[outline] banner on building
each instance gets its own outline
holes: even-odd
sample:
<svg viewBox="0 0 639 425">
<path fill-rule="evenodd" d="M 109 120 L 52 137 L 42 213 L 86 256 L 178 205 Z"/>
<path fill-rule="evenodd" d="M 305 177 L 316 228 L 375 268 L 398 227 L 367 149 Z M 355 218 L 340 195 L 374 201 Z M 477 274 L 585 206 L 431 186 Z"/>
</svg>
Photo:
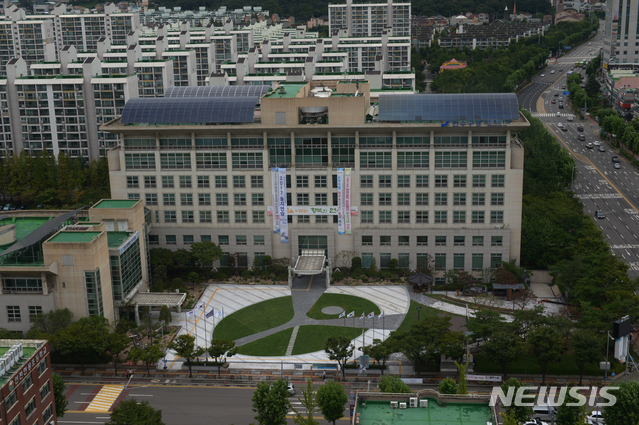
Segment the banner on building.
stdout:
<svg viewBox="0 0 639 425">
<path fill-rule="evenodd" d="M 286 175 L 286 168 L 279 168 L 278 171 L 279 201 L 279 212 L 278 210 L 279 217 L 279 226 L 281 239 L 281 243 L 289 243 L 288 223 L 287 212 L 287 198 Z"/>
<path fill-rule="evenodd" d="M 337 213 L 338 219 L 338 234 L 345 234 L 344 208 L 344 194 L 343 190 L 344 182 L 344 168 L 337 168 L 337 205 L 338 209 Z"/>
<path fill-rule="evenodd" d="M 345 168 L 344 193 L 344 210 L 345 232 L 347 234 L 352 234 L 351 223 L 351 213 L 350 215 L 351 207 L 350 191 L 351 189 L 351 168 Z"/>
<path fill-rule="evenodd" d="M 273 203 L 275 207 L 273 213 L 272 212 L 273 218 L 273 233 L 280 233 L 279 222 L 279 212 L 277 206 L 279 202 L 279 197 L 278 174 L 278 168 L 271 168 L 272 196 Z"/>
</svg>

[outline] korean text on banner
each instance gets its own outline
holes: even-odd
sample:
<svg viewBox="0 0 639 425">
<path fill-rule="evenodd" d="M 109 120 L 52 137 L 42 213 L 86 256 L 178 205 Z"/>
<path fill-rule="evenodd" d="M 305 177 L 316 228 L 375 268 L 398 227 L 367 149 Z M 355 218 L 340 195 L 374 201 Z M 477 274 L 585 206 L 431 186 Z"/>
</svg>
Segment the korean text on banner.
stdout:
<svg viewBox="0 0 639 425">
<path fill-rule="evenodd" d="M 344 168 L 337 168 L 337 192 L 338 220 L 338 234 L 345 234 L 344 215 L 344 195 L 343 191 L 344 175 Z"/>
<path fill-rule="evenodd" d="M 278 168 L 271 168 L 272 195 L 273 207 L 273 233 L 280 233 L 279 222 L 279 199 L 278 172 Z"/>
<path fill-rule="evenodd" d="M 280 229 L 281 243 L 289 243 L 288 223 L 287 212 L 287 198 L 286 175 L 286 168 L 279 168 L 278 171 L 279 199 L 279 205 L 278 203 L 280 223 L 279 227 Z"/>
<path fill-rule="evenodd" d="M 351 216 L 350 212 L 351 206 L 350 192 L 351 186 L 351 168 L 345 168 L 344 193 L 344 210 L 345 232 L 347 234 L 352 234 L 351 225 Z"/>
</svg>

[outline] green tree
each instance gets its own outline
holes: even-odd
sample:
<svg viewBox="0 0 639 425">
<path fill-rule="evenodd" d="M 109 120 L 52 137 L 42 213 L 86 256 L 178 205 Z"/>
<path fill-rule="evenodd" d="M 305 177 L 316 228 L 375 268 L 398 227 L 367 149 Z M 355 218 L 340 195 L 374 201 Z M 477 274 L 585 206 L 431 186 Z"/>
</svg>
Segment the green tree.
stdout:
<svg viewBox="0 0 639 425">
<path fill-rule="evenodd" d="M 570 388 L 566 388 L 566 395 L 562 404 L 557 408 L 556 417 L 556 421 L 557 425 L 583 425 L 584 423 L 588 423 L 586 419 L 586 407 L 583 405 L 578 405 L 578 400 L 570 395 L 569 392 Z M 568 405 L 573 403 L 573 406 Z"/>
<path fill-rule="evenodd" d="M 505 332 L 499 332 L 492 337 L 483 345 L 482 350 L 485 355 L 490 359 L 498 363 L 502 372 L 503 380 L 506 381 L 508 376 L 508 371 L 511 364 L 519 358 L 524 352 L 523 344 L 521 338 L 516 334 Z"/>
<path fill-rule="evenodd" d="M 202 267 L 211 265 L 222 257 L 223 253 L 221 247 L 212 242 L 208 241 L 202 242 L 196 242 L 191 245 L 191 254 Z"/>
<path fill-rule="evenodd" d="M 27 332 L 26 337 L 32 339 L 37 339 L 42 338 L 52 341 L 57 334 L 73 323 L 73 313 L 68 308 L 62 309 L 52 310 L 42 314 L 34 315 L 30 316 L 31 327 Z"/>
<path fill-rule="evenodd" d="M 408 332 L 399 333 L 393 332 L 390 337 L 396 342 L 398 349 L 412 361 L 418 374 L 420 373 L 422 366 L 427 364 L 429 360 L 436 358 L 436 355 L 441 352 L 441 345 L 446 336 L 449 332 L 450 325 L 450 316 L 446 316 L 442 317 L 436 316 L 420 322 L 413 324 Z"/>
<path fill-rule="evenodd" d="M 604 357 L 602 347 L 603 347 L 603 343 L 600 337 L 591 331 L 582 329 L 572 333 L 570 341 L 575 357 L 575 363 L 580 371 L 579 385 L 582 384 L 583 371 L 587 364 L 596 362 Z"/>
<path fill-rule="evenodd" d="M 635 381 L 624 382 L 619 385 L 619 389 L 610 391 L 609 394 L 614 395 L 617 399 L 615 403 L 611 406 L 606 407 L 603 412 L 604 423 L 612 425 L 635 425 L 639 424 L 639 403 L 636 402 L 639 400 L 639 382 Z"/>
<path fill-rule="evenodd" d="M 337 336 L 326 338 L 324 350 L 329 357 L 329 359 L 337 361 L 339 366 L 342 371 L 343 378 L 345 379 L 345 370 L 344 366 L 346 362 L 352 355 L 355 347 L 351 344 L 351 340 L 343 336 Z"/>
<path fill-rule="evenodd" d="M 154 409 L 147 401 L 139 402 L 134 399 L 129 399 L 121 402 L 114 408 L 110 416 L 110 420 L 104 425 L 164 425 L 162 418 L 162 411 Z"/>
<path fill-rule="evenodd" d="M 501 425 L 521 425 L 522 422 L 518 422 L 513 411 L 508 411 L 508 410 L 504 412 L 500 412 L 500 414 L 503 420 L 503 424 Z"/>
<path fill-rule="evenodd" d="M 560 360 L 561 356 L 565 351 L 563 338 L 559 331 L 553 327 L 549 326 L 541 326 L 531 332 L 529 339 L 531 346 L 531 350 L 542 370 L 542 385 L 545 384 L 545 378 L 548 366 L 550 363 L 554 363 Z"/>
<path fill-rule="evenodd" d="M 513 403 L 510 404 L 512 405 L 504 407 L 507 415 L 511 415 L 515 418 L 517 423 L 521 424 L 529 420 L 533 412 L 532 407 L 524 406 L 518 406 Z M 501 386 L 503 393 L 507 395 L 510 389 L 515 395 L 519 388 L 527 386 L 526 384 L 517 380 L 516 378 L 511 378 L 507 381 L 504 381 Z"/>
<path fill-rule="evenodd" d="M 187 334 L 183 334 L 179 336 L 167 346 L 170 349 L 175 350 L 178 356 L 186 359 L 188 365 L 189 371 L 189 377 L 192 378 L 192 359 L 200 356 L 206 351 L 204 348 L 196 347 L 195 344 L 195 337 Z"/>
<path fill-rule="evenodd" d="M 259 382 L 252 398 L 253 406 L 252 410 L 257 413 L 256 419 L 260 425 L 286 425 L 286 416 L 289 406 L 287 385 L 284 380 L 280 379 L 272 384 L 266 381 Z"/>
<path fill-rule="evenodd" d="M 453 379 L 449 377 L 446 377 L 446 378 L 442 380 L 438 386 L 438 390 L 437 391 L 441 394 L 457 394 L 459 388 L 457 382 Z"/>
<path fill-rule="evenodd" d="M 463 395 L 468 394 L 467 383 L 467 374 L 468 360 L 466 363 L 462 363 L 455 361 L 455 364 L 459 374 L 459 385 L 457 393 Z"/>
<path fill-rule="evenodd" d="M 169 325 L 172 321 L 172 314 L 168 306 L 164 305 L 161 309 L 159 315 L 159 320 L 164 323 L 165 328 L 169 326 Z"/>
<path fill-rule="evenodd" d="M 207 351 L 210 356 L 216 360 L 218 371 L 218 375 L 220 375 L 220 370 L 221 366 L 226 360 L 226 358 L 234 356 L 238 350 L 235 346 L 235 341 L 224 339 L 213 339 L 210 346 Z"/>
<path fill-rule="evenodd" d="M 55 340 L 55 344 L 57 351 L 67 358 L 73 359 L 81 364 L 82 373 L 84 375 L 85 363 L 88 358 L 94 358 L 98 357 L 105 352 L 108 344 L 109 326 L 107 319 L 99 316 L 90 316 L 78 320 L 59 332 Z"/>
<path fill-rule="evenodd" d="M 378 386 L 381 392 L 390 393 L 410 393 L 412 392 L 406 383 L 402 381 L 399 377 L 387 375 L 384 375 L 378 384 Z"/>
<path fill-rule="evenodd" d="M 495 333 L 506 328 L 507 324 L 499 312 L 492 310 L 481 310 L 476 312 L 475 316 L 470 318 L 467 325 L 470 332 L 472 331 L 471 340 L 475 342 L 486 340 L 490 338 Z"/>
<path fill-rule="evenodd" d="M 336 421 L 342 418 L 345 410 L 345 406 L 348 401 L 348 397 L 345 392 L 343 386 L 334 381 L 328 381 L 318 388 L 317 395 L 318 406 L 326 421 L 331 422 L 335 425 Z"/>
<path fill-rule="evenodd" d="M 193 284 L 193 289 L 195 290 L 197 285 L 200 283 L 200 277 L 198 273 L 194 272 L 190 272 L 188 276 L 188 278 Z"/>
<path fill-rule="evenodd" d="M 382 375 L 384 372 L 386 362 L 390 356 L 395 351 L 393 348 L 391 339 L 387 339 L 383 341 L 375 339 L 372 346 L 371 346 L 368 354 L 376 361 L 378 365 L 382 362 Z"/>
<path fill-rule="evenodd" d="M 158 344 L 147 344 L 144 348 L 132 347 L 129 352 L 128 359 L 136 362 L 140 361 L 146 366 L 147 374 L 150 374 L 150 366 L 158 362 L 164 355 Z"/>
<path fill-rule="evenodd" d="M 66 412 L 68 401 L 64 395 L 65 389 L 65 384 L 63 378 L 53 372 L 52 377 L 53 390 L 55 403 L 56 417 L 60 418 L 64 416 Z"/>
<path fill-rule="evenodd" d="M 289 409 L 294 412 L 294 422 L 299 425 L 320 425 L 314 418 L 314 414 L 318 407 L 317 396 L 315 392 L 310 377 L 307 382 L 307 387 L 302 390 L 302 397 L 298 397 L 299 401 L 306 410 L 307 417 L 304 417 L 289 401 Z"/>
<path fill-rule="evenodd" d="M 116 375 L 117 375 L 118 371 L 118 365 L 122 360 L 120 357 L 124 350 L 129 346 L 130 342 L 130 338 L 124 333 L 120 333 L 114 330 L 107 335 L 107 340 L 105 349 L 105 353 L 108 354 L 114 366 Z"/>
</svg>

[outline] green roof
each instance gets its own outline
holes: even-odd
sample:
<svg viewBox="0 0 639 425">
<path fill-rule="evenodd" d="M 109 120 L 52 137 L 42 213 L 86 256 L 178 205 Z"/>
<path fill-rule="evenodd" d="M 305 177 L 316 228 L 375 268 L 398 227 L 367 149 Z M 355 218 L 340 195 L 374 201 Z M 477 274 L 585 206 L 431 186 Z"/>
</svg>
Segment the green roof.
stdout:
<svg viewBox="0 0 639 425">
<path fill-rule="evenodd" d="M 25 364 L 36 351 L 36 347 L 25 347 L 23 344 L 23 357 L 16 362 L 11 369 L 7 370 L 4 375 L 0 375 L 0 385 L 3 385 L 21 366 Z M 11 347 L 0 347 L 0 356 L 4 355 Z"/>
<path fill-rule="evenodd" d="M 58 242 L 81 243 L 86 243 L 90 242 L 101 233 L 97 231 L 83 232 L 63 231 L 58 233 L 49 240 L 49 242 Z"/>
<path fill-rule="evenodd" d="M 270 97 L 273 98 L 280 98 L 278 97 L 287 98 L 295 98 L 302 88 L 306 86 L 307 83 L 299 84 L 301 83 L 293 84 L 289 83 L 285 83 L 280 85 L 285 88 L 285 93 L 281 94 L 279 89 L 276 90 L 264 96 L 266 98 Z"/>
<path fill-rule="evenodd" d="M 10 217 L 0 221 L 0 226 L 15 225 L 16 238 L 17 238 L 16 242 L 20 241 L 30 234 L 42 225 L 51 219 L 51 217 Z M 13 243 L 4 245 L 0 245 L 0 253 L 14 244 Z"/>
<path fill-rule="evenodd" d="M 117 231 L 119 232 L 107 232 L 108 244 L 109 248 L 116 248 L 120 247 L 125 240 L 127 240 L 132 233 L 130 232 L 123 232 Z"/>
<path fill-rule="evenodd" d="M 97 204 L 92 207 L 94 208 L 132 208 L 140 200 L 121 200 L 105 199 L 107 200 L 102 200 Z"/>
</svg>

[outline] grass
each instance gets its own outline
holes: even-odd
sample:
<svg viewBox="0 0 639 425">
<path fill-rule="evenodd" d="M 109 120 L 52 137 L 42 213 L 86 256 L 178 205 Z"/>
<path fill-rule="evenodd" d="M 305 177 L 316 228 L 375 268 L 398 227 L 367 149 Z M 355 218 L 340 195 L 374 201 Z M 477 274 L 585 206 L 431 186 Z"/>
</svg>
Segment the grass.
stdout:
<svg viewBox="0 0 639 425">
<path fill-rule="evenodd" d="M 420 321 L 428 317 L 432 317 L 436 316 L 441 313 L 443 313 L 451 316 L 455 316 L 454 314 L 446 312 L 429 307 L 423 305 L 411 300 L 409 309 L 402 323 L 399 327 L 395 332 L 400 333 L 409 331 L 411 326 L 418 322 L 418 316 L 417 307 L 422 307 L 419 313 Z"/>
<path fill-rule="evenodd" d="M 547 380 L 549 375 L 575 375 L 575 381 L 578 382 L 579 371 L 576 365 L 574 355 L 570 354 L 562 355 L 560 362 L 549 364 L 547 372 Z M 517 361 L 512 363 L 508 372 L 509 374 L 541 374 L 541 369 L 535 358 L 532 354 L 526 353 L 518 357 Z M 490 360 L 487 356 L 482 353 L 473 354 L 475 365 L 475 372 L 480 374 L 484 373 L 497 374 L 501 375 L 501 369 L 497 363 Z M 594 363 L 587 365 L 584 369 L 584 375 L 600 376 L 603 377 L 603 371 L 599 369 L 599 365 Z"/>
<path fill-rule="evenodd" d="M 291 296 L 271 299 L 254 304 L 237 311 L 226 317 L 215 327 L 213 334 L 214 339 L 224 338 L 231 340 L 235 340 L 279 326 L 288 322 L 294 317 L 294 311 Z"/>
<path fill-rule="evenodd" d="M 367 315 L 372 311 L 374 311 L 376 316 L 380 315 L 380 310 L 378 306 L 372 302 L 362 298 L 350 295 L 340 294 L 330 294 L 324 293 L 307 313 L 307 316 L 314 319 L 319 320 L 333 319 L 338 318 L 338 314 L 328 314 L 322 313 L 322 309 L 329 306 L 337 306 L 342 308 L 347 314 L 354 310 L 356 317 L 359 317 L 363 311 Z"/>
<path fill-rule="evenodd" d="M 362 334 L 362 328 L 357 328 L 338 326 L 314 325 L 306 325 L 299 328 L 292 354 L 294 355 L 314 352 L 324 350 L 324 345 L 327 338 L 334 336 L 344 336 L 351 339 Z"/>
<path fill-rule="evenodd" d="M 284 356 L 288 347 L 293 329 L 292 327 L 278 332 L 274 334 L 246 344 L 238 348 L 238 354 L 257 356 Z"/>
</svg>

